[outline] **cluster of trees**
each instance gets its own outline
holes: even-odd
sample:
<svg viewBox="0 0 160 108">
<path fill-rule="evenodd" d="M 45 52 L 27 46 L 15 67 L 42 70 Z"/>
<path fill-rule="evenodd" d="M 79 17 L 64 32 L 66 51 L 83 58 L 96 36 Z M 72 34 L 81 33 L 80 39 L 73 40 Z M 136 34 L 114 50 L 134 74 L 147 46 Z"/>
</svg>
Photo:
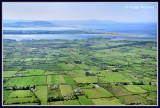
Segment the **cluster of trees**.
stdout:
<svg viewBox="0 0 160 108">
<path fill-rule="evenodd" d="M 12 90 L 30 90 L 31 88 L 36 89 L 36 85 L 30 86 L 18 86 L 14 85 L 12 88 Z"/>
<path fill-rule="evenodd" d="M 98 74 L 94 73 L 86 72 L 86 74 L 84 75 L 89 76 L 96 76 Z"/>
<path fill-rule="evenodd" d="M 77 64 L 81 64 L 83 62 L 81 61 L 73 61 Z"/>
<path fill-rule="evenodd" d="M 143 81 L 135 82 L 133 80 L 132 84 L 135 85 L 144 85 Z"/>
<path fill-rule="evenodd" d="M 54 97 L 48 97 L 48 102 L 56 101 L 60 101 L 64 99 L 63 96 L 59 96 L 61 95 Z"/>
</svg>

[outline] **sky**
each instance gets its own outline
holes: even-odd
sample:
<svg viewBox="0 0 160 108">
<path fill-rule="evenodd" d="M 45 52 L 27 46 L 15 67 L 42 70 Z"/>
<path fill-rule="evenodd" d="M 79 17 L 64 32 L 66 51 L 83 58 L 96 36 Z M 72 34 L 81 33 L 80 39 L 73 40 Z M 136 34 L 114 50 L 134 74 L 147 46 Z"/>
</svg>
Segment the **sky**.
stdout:
<svg viewBox="0 0 160 108">
<path fill-rule="evenodd" d="M 148 2 L 142 3 L 126 3 L 122 2 L 118 3 L 100 2 L 93 2 L 87 3 L 81 2 L 77 3 L 65 2 L 60 3 L 56 2 L 40 2 L 36 3 L 32 2 L 3 2 L 2 5 L 2 15 L 3 19 L 14 20 L 110 20 L 120 22 L 157 22 L 158 15 L 157 6 L 158 4 L 153 2 L 147 3 Z"/>
</svg>

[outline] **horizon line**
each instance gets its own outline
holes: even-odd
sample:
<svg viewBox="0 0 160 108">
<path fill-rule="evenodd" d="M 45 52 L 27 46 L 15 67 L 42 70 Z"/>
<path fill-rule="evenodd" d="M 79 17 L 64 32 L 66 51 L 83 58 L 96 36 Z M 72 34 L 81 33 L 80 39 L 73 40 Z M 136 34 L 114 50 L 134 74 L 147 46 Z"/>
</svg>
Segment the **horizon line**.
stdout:
<svg viewBox="0 0 160 108">
<path fill-rule="evenodd" d="M 65 20 L 51 19 L 46 20 L 34 19 L 3 19 L 2 21 L 6 20 L 13 21 L 19 21 L 17 20 L 22 21 L 107 21 L 121 23 L 159 23 L 157 21 L 151 22 L 138 22 L 134 21 L 136 22 L 132 21 L 128 22 L 129 21 L 124 22 L 126 21 L 119 21 L 109 20 L 105 19 L 107 20 L 99 19 L 89 19 L 75 20 L 76 19 L 72 20 L 74 19 L 67 20 L 69 19 Z"/>
</svg>

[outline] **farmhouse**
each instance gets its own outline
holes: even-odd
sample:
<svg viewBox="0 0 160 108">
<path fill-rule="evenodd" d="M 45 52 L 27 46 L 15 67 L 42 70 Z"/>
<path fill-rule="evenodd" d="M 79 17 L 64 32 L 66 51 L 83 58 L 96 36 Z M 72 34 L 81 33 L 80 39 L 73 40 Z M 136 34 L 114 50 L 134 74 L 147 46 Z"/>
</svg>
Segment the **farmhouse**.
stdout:
<svg viewBox="0 0 160 108">
<path fill-rule="evenodd" d="M 69 93 L 69 95 L 65 95 L 64 98 L 65 100 L 69 100 L 73 98 L 72 97 Z"/>
<path fill-rule="evenodd" d="M 75 92 L 81 92 L 81 90 L 80 89 L 76 89 Z"/>
<path fill-rule="evenodd" d="M 12 87 L 6 87 L 6 90 L 12 90 Z"/>
<path fill-rule="evenodd" d="M 32 89 L 31 87 L 31 91 L 35 92 L 36 90 L 36 86 L 34 84 Z"/>
<path fill-rule="evenodd" d="M 130 85 L 132 83 L 130 82 L 119 82 L 120 85 Z"/>
<path fill-rule="evenodd" d="M 13 76 L 18 76 L 18 74 L 14 74 Z"/>
<path fill-rule="evenodd" d="M 31 91 L 35 92 L 36 91 L 36 87 L 35 89 L 31 88 Z"/>
<path fill-rule="evenodd" d="M 132 78 L 137 79 L 139 79 L 135 76 L 132 76 Z"/>
<path fill-rule="evenodd" d="M 49 85 L 49 87 L 57 88 L 56 87 L 56 85 Z"/>
<path fill-rule="evenodd" d="M 93 87 L 97 88 L 101 87 L 97 84 Z"/>
<path fill-rule="evenodd" d="M 151 85 L 157 85 L 157 82 L 151 82 Z"/>
</svg>

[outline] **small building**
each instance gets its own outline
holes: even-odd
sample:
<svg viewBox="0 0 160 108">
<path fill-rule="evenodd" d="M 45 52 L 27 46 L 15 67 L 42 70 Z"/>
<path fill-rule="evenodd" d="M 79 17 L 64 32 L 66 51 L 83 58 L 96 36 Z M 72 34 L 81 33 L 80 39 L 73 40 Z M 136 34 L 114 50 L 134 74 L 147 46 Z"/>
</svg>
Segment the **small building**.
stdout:
<svg viewBox="0 0 160 108">
<path fill-rule="evenodd" d="M 118 83 L 116 82 L 113 84 L 118 85 Z"/>
<path fill-rule="evenodd" d="M 12 90 L 12 87 L 6 87 L 6 90 Z"/>
<path fill-rule="evenodd" d="M 137 79 L 139 79 L 135 76 L 132 76 L 132 78 Z"/>
<path fill-rule="evenodd" d="M 130 85 L 132 83 L 130 82 L 120 82 L 117 84 L 124 85 Z"/>
<path fill-rule="evenodd" d="M 151 82 L 151 85 L 157 85 L 157 82 Z"/>
<path fill-rule="evenodd" d="M 69 95 L 65 95 L 64 98 L 65 100 L 69 100 L 73 98 L 72 97 L 69 93 Z"/>
<path fill-rule="evenodd" d="M 110 69 L 105 70 L 108 72 L 112 70 Z"/>
<path fill-rule="evenodd" d="M 31 91 L 35 92 L 36 91 L 36 87 L 35 89 L 31 88 Z"/>
<path fill-rule="evenodd" d="M 97 84 L 93 87 L 97 88 L 101 87 Z"/>
<path fill-rule="evenodd" d="M 75 92 L 81 92 L 81 89 L 76 89 Z"/>
<path fill-rule="evenodd" d="M 18 74 L 14 74 L 13 76 L 18 76 Z"/>
<path fill-rule="evenodd" d="M 56 87 L 56 85 L 49 85 L 49 87 L 57 88 Z"/>
</svg>

